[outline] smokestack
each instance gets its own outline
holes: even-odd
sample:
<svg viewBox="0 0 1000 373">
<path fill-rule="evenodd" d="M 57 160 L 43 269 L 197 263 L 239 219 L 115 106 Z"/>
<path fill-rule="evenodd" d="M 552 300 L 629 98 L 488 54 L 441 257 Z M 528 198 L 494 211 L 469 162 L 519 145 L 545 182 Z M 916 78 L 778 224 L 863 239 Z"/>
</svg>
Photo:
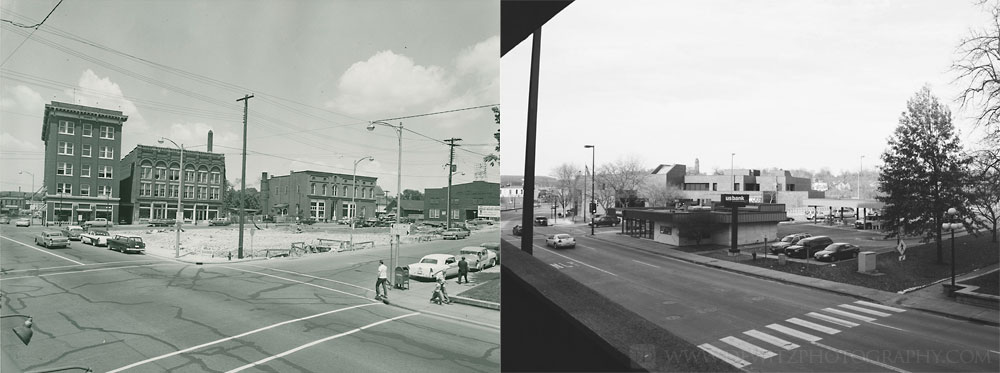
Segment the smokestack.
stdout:
<svg viewBox="0 0 1000 373">
<path fill-rule="evenodd" d="M 694 170 L 696 175 L 700 175 L 700 167 L 699 160 L 697 157 L 695 160 L 695 165 Z"/>
<path fill-rule="evenodd" d="M 212 152 L 213 146 L 213 131 L 209 129 L 207 137 L 207 152 Z"/>
</svg>

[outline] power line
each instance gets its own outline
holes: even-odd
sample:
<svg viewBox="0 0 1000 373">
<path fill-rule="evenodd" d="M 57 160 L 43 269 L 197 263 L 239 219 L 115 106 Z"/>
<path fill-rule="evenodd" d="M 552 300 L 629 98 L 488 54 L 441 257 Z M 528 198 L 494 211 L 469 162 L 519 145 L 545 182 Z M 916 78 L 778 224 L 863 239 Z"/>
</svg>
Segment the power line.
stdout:
<svg viewBox="0 0 1000 373">
<path fill-rule="evenodd" d="M 62 2 L 62 0 L 60 0 L 46 16 L 42 21 L 35 25 L 29 26 L 24 25 L 10 20 L 2 20 L 15 26 L 25 28 L 31 28 L 32 30 L 18 46 L 1 62 L 0 61 L 0 66 L 4 65 L 19 49 L 19 48 L 25 44 L 25 42 L 33 36 L 34 32 L 42 25 Z"/>
</svg>

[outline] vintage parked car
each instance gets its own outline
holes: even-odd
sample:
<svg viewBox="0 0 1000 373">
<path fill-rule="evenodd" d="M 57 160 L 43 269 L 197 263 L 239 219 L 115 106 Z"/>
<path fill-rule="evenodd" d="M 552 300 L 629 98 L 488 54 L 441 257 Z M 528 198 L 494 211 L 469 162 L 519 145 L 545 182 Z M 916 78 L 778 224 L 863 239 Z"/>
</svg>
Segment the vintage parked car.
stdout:
<svg viewBox="0 0 1000 373">
<path fill-rule="evenodd" d="M 138 252 L 145 252 L 145 245 L 141 237 L 141 236 L 129 234 L 117 234 L 112 238 L 107 240 L 107 245 L 109 249 L 119 251 L 123 253 Z"/>
<path fill-rule="evenodd" d="M 80 236 L 84 231 L 83 227 L 79 226 L 68 226 L 62 230 L 63 235 L 65 236 L 70 240 L 81 240 Z"/>
<path fill-rule="evenodd" d="M 230 220 L 223 218 L 216 218 L 218 219 L 213 219 L 209 221 L 209 225 L 212 226 L 227 226 L 231 224 Z"/>
<path fill-rule="evenodd" d="M 593 223 L 588 223 L 589 226 L 599 227 L 604 226 L 616 226 L 620 223 L 618 217 L 605 215 L 594 219 Z"/>
<path fill-rule="evenodd" d="M 96 218 L 96 219 L 84 222 L 81 226 L 85 229 L 89 229 L 93 227 L 101 227 L 108 228 L 112 227 L 112 222 L 104 218 Z"/>
<path fill-rule="evenodd" d="M 22 219 L 17 219 L 15 222 L 15 226 L 18 227 L 30 227 L 31 225 L 31 220 L 26 218 L 20 218 Z"/>
<path fill-rule="evenodd" d="M 468 230 L 462 228 L 455 227 L 445 230 L 442 234 L 442 239 L 458 239 L 467 238 L 470 234 Z"/>
<path fill-rule="evenodd" d="M 151 219 L 148 223 L 149 228 L 150 227 L 168 227 L 175 226 L 176 224 L 176 220 L 174 219 Z"/>
<path fill-rule="evenodd" d="M 566 247 L 575 248 L 576 243 L 574 238 L 567 234 L 554 234 L 556 235 L 551 235 L 546 238 L 546 245 L 555 248 Z"/>
<path fill-rule="evenodd" d="M 480 245 L 480 246 L 492 251 L 496 254 L 496 263 L 494 264 L 500 264 L 500 258 L 501 254 L 500 249 L 500 243 L 498 242 L 486 242 L 481 244 Z"/>
<path fill-rule="evenodd" d="M 47 248 L 58 247 L 69 247 L 70 243 L 68 238 L 58 231 L 42 231 L 37 234 L 34 239 L 36 245 L 40 245 Z"/>
<path fill-rule="evenodd" d="M 9 224 L 10 222 L 10 218 L 6 216 L 0 216 L 0 224 Z"/>
<path fill-rule="evenodd" d="M 522 229 L 520 225 L 516 225 L 513 227 L 512 234 L 515 236 L 521 236 Z"/>
<path fill-rule="evenodd" d="M 474 270 L 478 271 L 495 266 L 497 261 L 496 259 L 497 255 L 494 251 L 481 247 L 463 247 L 460 251 L 457 257 L 464 257 L 469 265 L 470 270 Z"/>
<path fill-rule="evenodd" d="M 454 255 L 444 254 L 430 254 L 423 257 L 420 262 L 408 265 L 410 277 L 432 279 L 439 272 L 444 271 L 445 278 L 458 275 L 458 268 L 457 261 Z"/>
<path fill-rule="evenodd" d="M 80 234 L 81 243 L 87 244 L 95 246 L 107 246 L 107 241 L 110 237 L 110 235 L 107 231 L 103 230 L 90 230 Z"/>
<path fill-rule="evenodd" d="M 819 261 L 832 261 L 855 258 L 860 254 L 860 247 L 847 243 L 833 243 L 821 251 L 815 253 L 814 258 Z"/>
<path fill-rule="evenodd" d="M 797 244 L 801 240 L 812 236 L 808 233 L 798 233 L 796 234 L 791 234 L 786 236 L 779 241 L 771 245 L 770 246 L 770 252 L 773 254 L 783 254 L 786 248 L 793 245 Z"/>
<path fill-rule="evenodd" d="M 789 257 L 805 259 L 824 249 L 828 246 L 833 243 L 832 239 L 827 236 L 815 236 L 800 240 L 796 245 L 793 245 L 786 248 L 784 254 Z"/>
</svg>

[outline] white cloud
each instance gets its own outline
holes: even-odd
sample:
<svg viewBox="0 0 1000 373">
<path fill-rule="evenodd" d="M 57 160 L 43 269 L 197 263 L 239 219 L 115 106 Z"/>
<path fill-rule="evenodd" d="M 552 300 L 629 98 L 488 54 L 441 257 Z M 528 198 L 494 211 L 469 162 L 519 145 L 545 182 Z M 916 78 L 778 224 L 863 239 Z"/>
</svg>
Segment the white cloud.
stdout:
<svg viewBox="0 0 1000 373">
<path fill-rule="evenodd" d="M 14 134 L 4 131 L 0 137 L 0 147 L 6 151 L 41 151 L 42 149 L 41 145 L 38 141 L 30 140 L 22 140 L 17 138 Z"/>
<path fill-rule="evenodd" d="M 119 110 L 129 117 L 127 124 L 133 130 L 139 132 L 145 132 L 150 129 L 148 125 L 134 103 L 126 98 L 120 86 L 108 77 L 100 77 L 93 71 L 88 69 L 82 72 L 78 85 L 80 89 L 76 90 L 67 89 L 63 93 L 73 98 L 73 103 L 111 110 Z"/>
<path fill-rule="evenodd" d="M 354 63 L 340 78 L 337 97 L 325 105 L 331 108 L 358 116 L 383 116 L 408 112 L 414 108 L 447 98 L 453 84 L 447 77 L 444 69 L 437 66 L 422 66 L 415 64 L 411 58 L 388 51 L 380 51 L 366 61 Z"/>
<path fill-rule="evenodd" d="M 492 80 L 499 77 L 500 71 L 499 59 L 500 55 L 500 41 L 499 36 L 494 36 L 490 38 L 462 51 L 456 59 L 457 70 L 459 74 L 478 74 L 488 81 Z"/>
<path fill-rule="evenodd" d="M 13 98 L 3 98 L 0 102 L 0 106 L 5 110 L 9 110 L 14 109 L 21 114 L 32 114 L 44 112 L 44 102 L 42 97 L 39 93 L 28 87 L 23 85 L 19 85 L 8 89 Z"/>
</svg>

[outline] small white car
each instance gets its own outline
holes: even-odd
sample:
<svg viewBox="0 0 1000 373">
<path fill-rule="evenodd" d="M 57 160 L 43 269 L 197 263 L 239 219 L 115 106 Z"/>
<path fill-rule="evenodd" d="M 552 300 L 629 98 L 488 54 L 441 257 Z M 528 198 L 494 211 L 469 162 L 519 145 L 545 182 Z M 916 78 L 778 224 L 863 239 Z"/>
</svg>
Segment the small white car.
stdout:
<svg viewBox="0 0 1000 373">
<path fill-rule="evenodd" d="M 418 278 L 433 279 L 438 272 L 444 271 L 445 278 L 458 275 L 458 262 L 454 255 L 444 254 L 430 254 L 423 257 L 420 262 L 408 265 L 410 278 Z"/>
<path fill-rule="evenodd" d="M 546 245 L 555 248 L 566 247 L 575 248 L 576 243 L 574 238 L 567 234 L 554 234 L 556 235 L 551 235 L 546 238 Z"/>
<path fill-rule="evenodd" d="M 497 260 L 496 257 L 496 253 L 483 247 L 473 246 L 468 247 L 463 247 L 457 256 L 459 258 L 464 257 L 469 265 L 469 269 L 479 271 L 496 265 Z"/>
<path fill-rule="evenodd" d="M 70 247 L 70 243 L 68 238 L 58 231 L 42 231 L 37 234 L 34 239 L 35 244 L 43 246 L 47 248 L 56 247 Z"/>
<path fill-rule="evenodd" d="M 31 220 L 29 219 L 23 218 L 15 221 L 15 226 L 18 227 L 30 227 L 31 225 Z"/>
<path fill-rule="evenodd" d="M 107 231 L 103 230 L 91 230 L 84 233 L 80 234 L 81 243 L 87 244 L 95 246 L 107 246 L 107 241 L 110 237 L 110 235 Z"/>
</svg>

